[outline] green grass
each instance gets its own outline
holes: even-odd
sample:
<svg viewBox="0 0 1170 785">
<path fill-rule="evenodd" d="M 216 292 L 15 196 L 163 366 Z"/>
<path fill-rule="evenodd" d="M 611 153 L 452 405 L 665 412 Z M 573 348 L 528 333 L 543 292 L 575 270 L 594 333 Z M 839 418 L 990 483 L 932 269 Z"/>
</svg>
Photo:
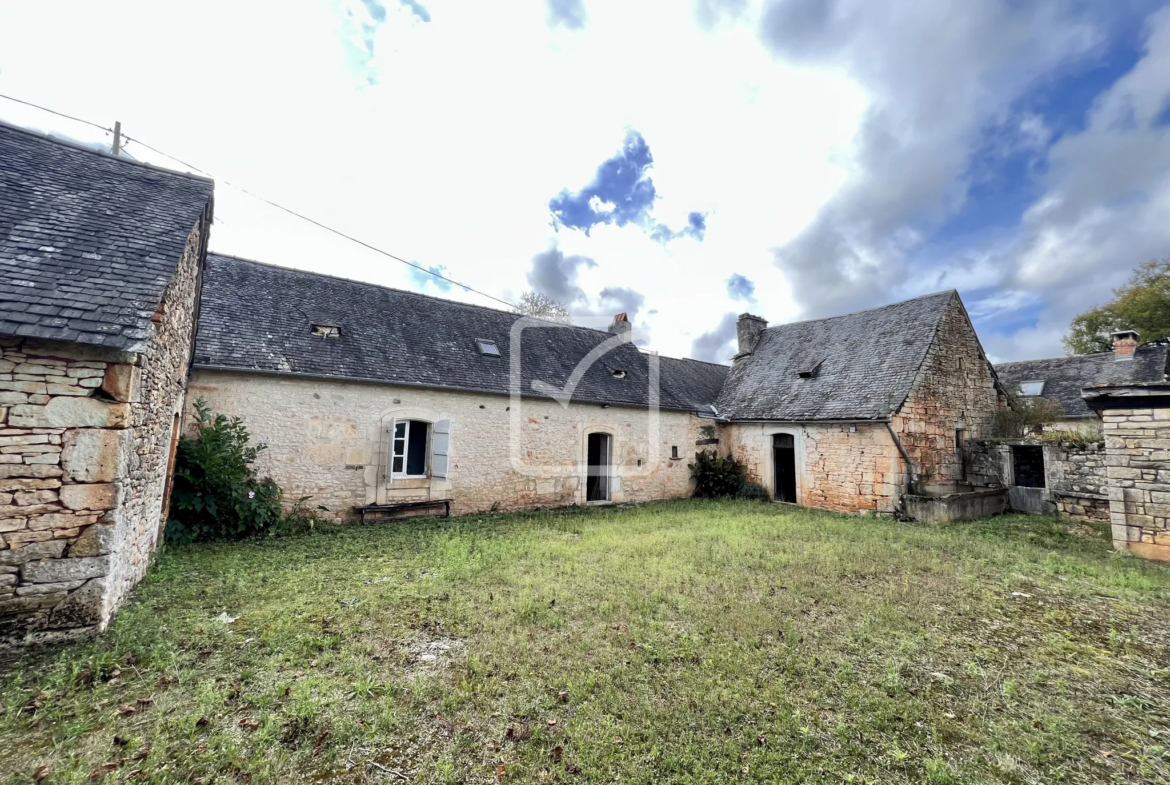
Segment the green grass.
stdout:
<svg viewBox="0 0 1170 785">
<path fill-rule="evenodd" d="M 352 528 L 258 543 L 172 549 L 165 553 L 103 638 L 34 653 L 0 667 L 0 777 L 31 783 L 37 768 L 48 767 L 46 782 L 263 783 L 529 782 L 552 783 L 1033 783 L 1170 782 L 1170 568 L 1113 553 L 1099 531 L 1050 519 L 1015 516 L 930 528 L 758 503 L 684 501 L 628 509 L 572 510 Z"/>
</svg>

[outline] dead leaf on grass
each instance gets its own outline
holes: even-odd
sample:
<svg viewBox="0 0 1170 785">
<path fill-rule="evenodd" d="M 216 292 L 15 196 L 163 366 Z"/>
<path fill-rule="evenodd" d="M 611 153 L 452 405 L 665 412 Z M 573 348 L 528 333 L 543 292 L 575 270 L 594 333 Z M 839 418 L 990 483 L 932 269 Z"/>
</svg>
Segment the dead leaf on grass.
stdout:
<svg viewBox="0 0 1170 785">
<path fill-rule="evenodd" d="M 503 778 L 506 773 L 506 769 L 504 765 L 497 765 L 495 772 L 495 776 L 498 778 Z"/>
<path fill-rule="evenodd" d="M 209 723 L 208 718 L 204 717 L 200 717 L 196 722 L 196 727 L 201 728 L 206 727 Z"/>
<path fill-rule="evenodd" d="M 563 748 L 560 746 L 555 746 L 550 752 L 551 759 L 554 763 L 558 763 L 561 761 L 563 754 Z"/>
<path fill-rule="evenodd" d="M 50 772 L 49 766 L 42 766 L 34 771 L 33 775 L 34 781 L 40 782 L 47 778 Z"/>
<path fill-rule="evenodd" d="M 124 738 L 119 735 L 115 735 L 112 741 L 113 745 L 119 747 L 123 747 L 128 746 L 129 740 Z"/>
<path fill-rule="evenodd" d="M 134 706 L 129 704 L 125 704 L 118 709 L 118 714 L 121 716 L 128 716 L 133 714 L 137 712 L 137 710 Z"/>
</svg>

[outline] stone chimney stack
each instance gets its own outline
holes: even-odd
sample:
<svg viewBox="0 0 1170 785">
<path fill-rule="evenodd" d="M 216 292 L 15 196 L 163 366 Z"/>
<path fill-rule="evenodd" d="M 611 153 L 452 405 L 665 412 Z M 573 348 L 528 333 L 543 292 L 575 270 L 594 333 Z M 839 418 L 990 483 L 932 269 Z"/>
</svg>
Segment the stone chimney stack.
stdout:
<svg viewBox="0 0 1170 785">
<path fill-rule="evenodd" d="M 623 312 L 615 315 L 614 320 L 608 328 L 608 332 L 614 335 L 621 336 L 624 342 L 628 343 L 632 341 L 632 326 L 627 317 L 627 313 Z"/>
<path fill-rule="evenodd" d="M 751 355 L 755 348 L 763 331 L 767 326 L 768 322 L 761 317 L 745 313 L 738 316 L 737 329 L 738 352 L 733 359 L 733 364 Z"/>
<path fill-rule="evenodd" d="M 1122 361 L 1132 360 L 1138 344 L 1139 334 L 1133 330 L 1121 330 L 1110 334 L 1113 341 L 1115 356 L 1115 360 Z"/>
</svg>

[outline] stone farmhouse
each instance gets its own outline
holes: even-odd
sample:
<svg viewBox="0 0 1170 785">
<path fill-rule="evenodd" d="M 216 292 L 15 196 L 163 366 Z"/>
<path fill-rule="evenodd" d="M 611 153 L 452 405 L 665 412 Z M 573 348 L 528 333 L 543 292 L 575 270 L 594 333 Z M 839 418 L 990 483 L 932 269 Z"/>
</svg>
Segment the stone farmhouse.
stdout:
<svg viewBox="0 0 1170 785">
<path fill-rule="evenodd" d="M 212 212 L 212 181 L 126 161 L 0 124 L 0 645 L 60 640 L 101 629 L 148 566 L 164 522 L 169 468 L 180 426 L 202 270 Z"/>
<path fill-rule="evenodd" d="M 67 639 L 101 630 L 144 573 L 165 527 L 176 442 L 199 397 L 216 411 L 241 417 L 256 441 L 266 444 L 258 468 L 275 479 L 290 502 L 306 497 L 340 520 L 644 501 L 689 496 L 694 488 L 688 465 L 698 449 L 736 456 L 774 500 L 847 512 L 943 519 L 1001 512 L 1014 484 L 983 442 L 1007 397 L 956 291 L 943 292 L 841 316 L 769 327 L 760 317 L 742 314 L 732 366 L 656 356 L 635 346 L 625 313 L 602 331 L 207 252 L 214 184 L 0 124 L 0 647 Z M 1093 472 L 1095 515 L 1107 504 L 1116 544 L 1156 557 L 1169 546 L 1170 466 L 1160 423 L 1170 420 L 1170 392 L 1141 382 L 1167 359 L 1161 349 L 1132 351 L 1133 360 L 1078 359 L 1109 370 L 1082 393 L 1106 425 L 1106 446 Z M 1055 370 L 1004 371 L 1011 385 L 1043 379 L 1049 393 L 1067 396 Z"/>
</svg>

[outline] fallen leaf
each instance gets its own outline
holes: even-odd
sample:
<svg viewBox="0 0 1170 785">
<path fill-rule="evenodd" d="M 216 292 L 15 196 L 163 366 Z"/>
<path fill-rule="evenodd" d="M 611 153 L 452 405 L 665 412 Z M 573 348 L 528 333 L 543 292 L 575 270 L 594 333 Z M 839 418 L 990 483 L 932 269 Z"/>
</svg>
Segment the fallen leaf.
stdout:
<svg viewBox="0 0 1170 785">
<path fill-rule="evenodd" d="M 547 725 L 551 727 L 557 725 L 557 718 L 553 717 L 550 717 L 547 721 Z"/>
<path fill-rule="evenodd" d="M 137 709 L 133 705 L 125 704 L 118 709 L 118 714 L 122 716 L 128 716 L 132 714 L 136 713 Z"/>
<path fill-rule="evenodd" d="M 238 620 L 239 616 L 230 616 L 226 611 L 221 613 L 213 620 L 225 624 L 231 624 Z"/>
<path fill-rule="evenodd" d="M 506 771 L 505 765 L 497 765 L 495 772 L 495 776 L 502 779 L 505 775 Z"/>
<path fill-rule="evenodd" d="M 48 766 L 42 766 L 34 771 L 33 776 L 35 781 L 40 782 L 47 778 L 50 772 L 50 771 Z"/>
<path fill-rule="evenodd" d="M 758 735 L 756 741 L 759 746 L 764 746 L 766 743 L 766 736 L 762 734 Z"/>
<path fill-rule="evenodd" d="M 133 760 L 137 761 L 141 761 L 146 759 L 149 755 L 151 751 L 151 746 L 148 744 L 142 749 L 133 756 Z"/>
<path fill-rule="evenodd" d="M 621 737 L 614 737 L 613 742 L 616 745 L 622 745 L 623 743 Z"/>
<path fill-rule="evenodd" d="M 196 722 L 196 727 L 199 728 L 205 727 L 209 724 L 209 720 L 205 717 L 200 717 Z"/>
<path fill-rule="evenodd" d="M 742 767 L 742 773 L 747 774 L 749 771 L 749 765 L 745 763 Z"/>
<path fill-rule="evenodd" d="M 139 698 L 137 701 L 138 705 L 146 707 L 152 705 L 154 699 L 150 698 Z"/>
<path fill-rule="evenodd" d="M 174 683 L 175 679 L 166 675 L 162 675 L 159 679 L 159 684 L 164 685 L 168 685 Z"/>
<path fill-rule="evenodd" d="M 119 735 L 115 735 L 112 741 L 113 745 L 119 747 L 124 747 L 130 742 L 124 738 Z"/>
<path fill-rule="evenodd" d="M 127 780 L 138 779 L 144 776 L 144 772 L 141 768 L 130 771 L 126 778 Z"/>
<path fill-rule="evenodd" d="M 569 692 L 566 690 L 562 690 L 558 692 L 558 698 L 563 702 L 568 702 L 569 698 Z"/>
<path fill-rule="evenodd" d="M 1108 759 L 1113 757 L 1113 753 L 1111 751 L 1103 750 L 1100 753 L 1103 757 Z"/>
<path fill-rule="evenodd" d="M 313 749 L 314 755 L 318 752 L 330 733 L 327 728 L 319 733 L 315 740 Z"/>
<path fill-rule="evenodd" d="M 551 757 L 554 762 L 560 762 L 562 758 L 563 754 L 563 748 L 559 746 L 555 746 L 550 752 Z"/>
</svg>

